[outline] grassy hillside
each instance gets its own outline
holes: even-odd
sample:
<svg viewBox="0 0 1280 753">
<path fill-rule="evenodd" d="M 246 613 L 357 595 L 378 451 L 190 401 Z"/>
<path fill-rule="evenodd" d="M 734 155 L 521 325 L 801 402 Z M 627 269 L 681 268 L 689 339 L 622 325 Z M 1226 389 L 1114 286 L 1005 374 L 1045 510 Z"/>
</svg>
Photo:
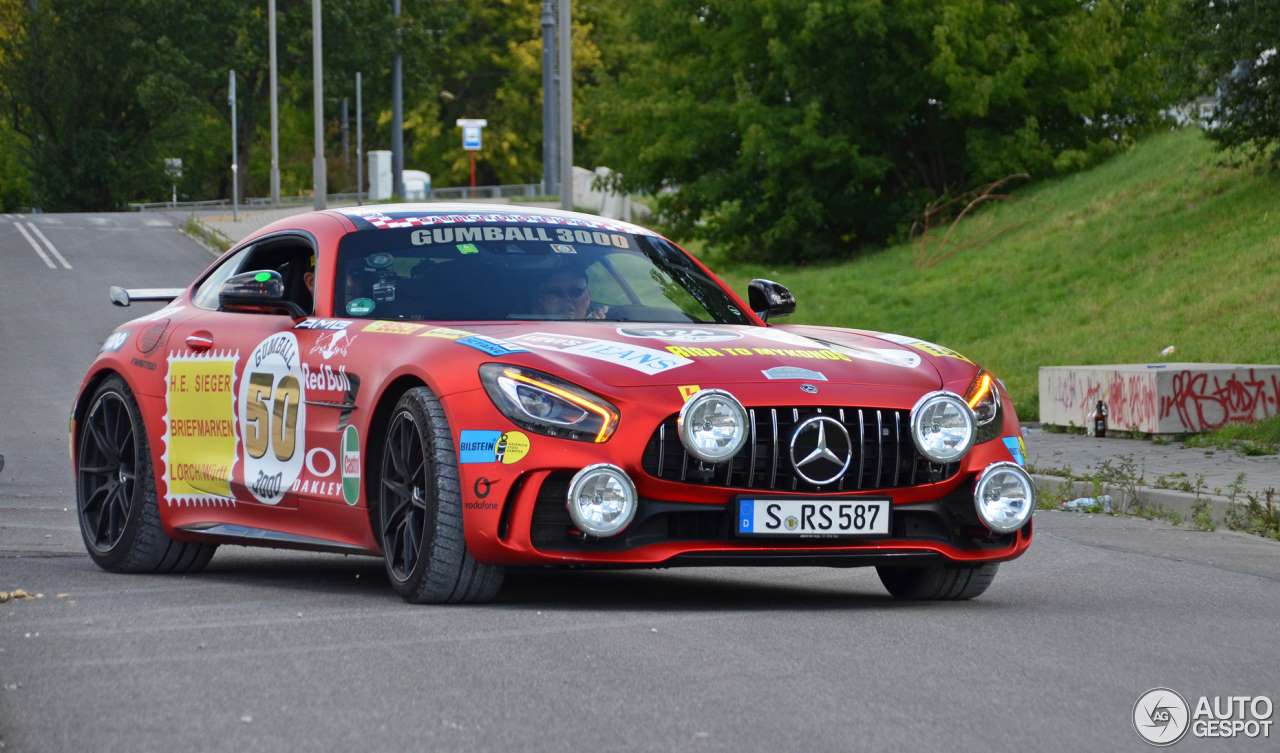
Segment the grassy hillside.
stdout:
<svg viewBox="0 0 1280 753">
<path fill-rule="evenodd" d="M 1087 172 L 1033 185 L 961 223 L 952 235 L 951 245 L 979 242 L 930 268 L 916 268 L 917 245 L 902 244 L 847 263 L 800 267 L 713 265 L 740 291 L 751 276 L 773 278 L 791 287 L 800 304 L 792 322 L 835 324 L 909 334 L 953 347 L 992 369 L 1006 381 L 1024 420 L 1038 416 L 1037 367 L 1044 365 L 1158 361 L 1165 346 L 1176 346 L 1175 360 L 1280 363 L 1280 178 L 1254 169 L 1222 167 L 1209 142 L 1196 130 L 1189 130 L 1152 137 L 1129 152 Z"/>
</svg>

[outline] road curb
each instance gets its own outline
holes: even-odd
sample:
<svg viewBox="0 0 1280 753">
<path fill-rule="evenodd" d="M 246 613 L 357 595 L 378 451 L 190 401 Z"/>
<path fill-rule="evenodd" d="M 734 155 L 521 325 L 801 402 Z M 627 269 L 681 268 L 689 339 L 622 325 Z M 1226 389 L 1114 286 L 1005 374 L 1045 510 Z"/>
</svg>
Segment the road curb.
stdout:
<svg viewBox="0 0 1280 753">
<path fill-rule="evenodd" d="M 1113 509 L 1131 509 L 1135 505 L 1153 510 L 1179 513 L 1187 522 L 1193 518 L 1193 509 L 1198 502 L 1208 502 L 1213 522 L 1220 525 L 1225 523 L 1228 512 L 1234 504 L 1230 498 L 1224 496 L 1204 493 L 1198 494 L 1181 491 L 1140 486 L 1135 487 L 1104 483 L 1095 488 L 1095 482 L 1042 474 L 1032 474 L 1039 495 L 1060 495 L 1064 487 L 1071 486 L 1067 498 L 1091 497 L 1097 494 L 1105 494 L 1113 497 Z"/>
</svg>

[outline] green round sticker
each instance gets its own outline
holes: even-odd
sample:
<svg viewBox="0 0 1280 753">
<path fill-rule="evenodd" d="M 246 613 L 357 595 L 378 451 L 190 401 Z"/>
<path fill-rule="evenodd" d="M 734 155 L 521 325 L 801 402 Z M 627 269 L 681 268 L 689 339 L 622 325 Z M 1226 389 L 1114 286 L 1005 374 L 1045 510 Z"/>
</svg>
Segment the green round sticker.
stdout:
<svg viewBox="0 0 1280 753">
<path fill-rule="evenodd" d="M 373 311 L 375 306 L 374 301 L 368 298 L 356 298 L 347 303 L 346 308 L 346 313 L 359 316 L 368 314 Z"/>
<path fill-rule="evenodd" d="M 271 273 L 264 271 L 256 274 L 254 279 L 259 282 L 268 282 L 271 278 Z"/>
</svg>

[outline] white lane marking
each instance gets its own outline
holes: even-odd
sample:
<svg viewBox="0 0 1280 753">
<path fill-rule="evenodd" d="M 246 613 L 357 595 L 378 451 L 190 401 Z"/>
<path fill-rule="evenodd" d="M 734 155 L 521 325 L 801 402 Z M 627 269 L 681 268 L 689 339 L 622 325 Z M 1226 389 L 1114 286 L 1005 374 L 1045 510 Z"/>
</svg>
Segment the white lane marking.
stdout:
<svg viewBox="0 0 1280 753">
<path fill-rule="evenodd" d="M 49 251 L 65 269 L 69 270 L 73 268 L 42 232 L 33 224 L 28 223 L 32 232 L 42 241 Z"/>
<path fill-rule="evenodd" d="M 53 262 L 45 253 L 37 243 L 26 230 L 21 223 L 15 223 L 15 225 L 23 236 L 36 252 L 39 256 L 50 269 L 58 269 Z"/>
<path fill-rule="evenodd" d="M 171 223 L 167 221 L 155 219 L 149 219 L 144 221 L 144 225 L 152 227 L 172 227 Z"/>
<path fill-rule="evenodd" d="M 108 223 L 108 219 L 101 217 L 89 217 L 88 220 L 91 224 L 98 225 L 103 225 Z"/>
</svg>

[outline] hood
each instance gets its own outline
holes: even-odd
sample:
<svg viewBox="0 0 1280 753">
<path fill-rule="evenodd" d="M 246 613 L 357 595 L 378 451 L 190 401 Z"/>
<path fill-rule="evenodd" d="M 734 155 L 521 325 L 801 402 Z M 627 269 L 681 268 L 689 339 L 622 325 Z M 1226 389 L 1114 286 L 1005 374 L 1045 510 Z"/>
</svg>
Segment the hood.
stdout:
<svg viewBox="0 0 1280 753">
<path fill-rule="evenodd" d="M 788 328 L 741 325 L 546 321 L 542 322 L 458 324 L 458 328 L 503 341 L 524 350 L 503 357 L 557 374 L 571 375 L 586 386 L 596 381 L 611 386 L 721 385 L 796 380 L 808 382 L 856 385 L 883 385 L 927 391 L 942 385 L 938 370 L 913 349 L 850 330 L 825 329 L 815 337 Z"/>
</svg>

